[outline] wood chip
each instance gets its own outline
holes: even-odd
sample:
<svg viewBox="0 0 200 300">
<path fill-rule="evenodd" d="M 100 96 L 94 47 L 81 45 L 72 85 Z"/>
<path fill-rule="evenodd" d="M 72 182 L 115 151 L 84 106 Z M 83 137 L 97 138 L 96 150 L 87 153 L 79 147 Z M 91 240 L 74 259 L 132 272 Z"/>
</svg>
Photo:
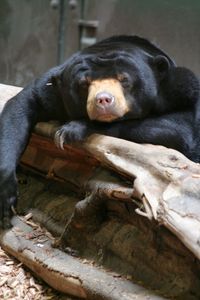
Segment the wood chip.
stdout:
<svg viewBox="0 0 200 300">
<path fill-rule="evenodd" d="M 67 297 L 50 288 L 45 284 L 35 278 L 28 272 L 23 268 L 23 265 L 13 258 L 8 256 L 0 247 L 0 299 L 19 300 L 23 299 L 26 300 L 47 300 L 51 299 L 56 300 L 72 300 L 71 298 Z"/>
</svg>

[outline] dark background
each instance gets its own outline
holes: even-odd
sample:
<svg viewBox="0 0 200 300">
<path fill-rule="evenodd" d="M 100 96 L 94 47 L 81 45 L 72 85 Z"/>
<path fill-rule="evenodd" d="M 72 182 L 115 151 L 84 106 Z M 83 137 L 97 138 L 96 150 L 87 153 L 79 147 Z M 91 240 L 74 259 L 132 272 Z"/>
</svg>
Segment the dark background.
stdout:
<svg viewBox="0 0 200 300">
<path fill-rule="evenodd" d="M 62 62 L 74 52 L 83 47 L 105 37 L 116 34 L 135 34 L 148 38 L 162 48 L 180 65 L 191 68 L 198 76 L 200 73 L 200 0 L 59 0 L 0 0 L 0 82 L 15 85 L 23 86 L 53 66 Z"/>
</svg>

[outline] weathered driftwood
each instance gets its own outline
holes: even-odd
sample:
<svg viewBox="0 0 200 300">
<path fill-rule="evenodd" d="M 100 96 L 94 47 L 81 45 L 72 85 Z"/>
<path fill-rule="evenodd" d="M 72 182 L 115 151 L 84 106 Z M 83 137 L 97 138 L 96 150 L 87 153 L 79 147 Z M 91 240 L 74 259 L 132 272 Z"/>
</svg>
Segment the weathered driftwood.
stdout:
<svg viewBox="0 0 200 300">
<path fill-rule="evenodd" d="M 89 151 L 105 165 L 111 168 L 115 171 L 135 178 L 133 196 L 139 199 L 143 202 L 143 210 L 136 209 L 136 211 L 150 219 L 153 218 L 168 228 L 195 254 L 198 259 L 200 259 L 200 165 L 192 162 L 177 151 L 160 146 L 148 145 L 141 145 L 126 141 L 122 141 L 118 139 L 109 137 L 96 135 L 89 138 L 85 146 Z"/>
<path fill-rule="evenodd" d="M 52 124 L 48 125 L 44 123 L 36 126 L 35 132 L 21 160 L 22 166 L 53 180 L 50 187 L 46 181 L 25 175 L 25 181 L 29 184 L 20 184 L 20 190 L 21 197 L 18 208 L 25 209 L 34 208 L 33 216 L 53 232 L 62 235 L 62 245 L 67 245 L 77 251 L 81 257 L 95 260 L 99 264 L 103 265 L 138 281 L 142 281 L 145 286 L 159 290 L 163 294 L 176 299 L 187 299 L 195 300 L 200 298 L 200 264 L 198 260 L 200 256 L 199 244 L 200 228 L 199 220 L 200 206 L 200 166 L 192 162 L 176 151 L 158 146 L 136 144 L 109 137 L 95 135 L 91 136 L 83 146 L 74 147 L 66 146 L 64 151 L 56 148 L 51 139 L 42 136 L 52 136 L 59 124 Z M 24 252 L 17 254 L 12 243 L 7 247 L 3 241 L 4 247 L 27 265 Z M 66 185 L 76 192 L 75 196 L 66 191 Z M 162 224 L 175 234 L 177 238 L 162 226 L 157 225 Z M 110 294 L 106 299 L 120 299 Z M 39 275 L 45 279 L 45 268 Z M 130 293 L 130 297 L 121 299 L 134 299 L 135 295 Z M 51 282 L 55 272 L 51 272 Z M 190 253 L 179 240 L 192 252 Z M 84 201 L 76 202 L 85 197 Z M 33 258 L 37 266 L 38 261 Z M 68 226 L 64 228 L 67 220 Z M 58 187 L 55 181 L 59 182 Z"/>
</svg>

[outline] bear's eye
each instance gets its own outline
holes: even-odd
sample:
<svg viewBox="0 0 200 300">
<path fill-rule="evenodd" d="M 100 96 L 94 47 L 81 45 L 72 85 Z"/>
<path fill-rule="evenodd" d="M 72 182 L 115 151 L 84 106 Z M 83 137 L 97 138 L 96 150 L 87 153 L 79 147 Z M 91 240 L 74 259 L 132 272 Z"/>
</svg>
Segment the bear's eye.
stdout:
<svg viewBox="0 0 200 300">
<path fill-rule="evenodd" d="M 78 83 L 80 87 L 84 88 L 88 88 L 89 84 L 90 86 L 91 80 L 88 76 L 84 76 L 80 78 Z"/>
<path fill-rule="evenodd" d="M 128 73 L 122 73 L 120 74 L 119 75 L 118 73 L 117 78 L 123 86 L 129 86 L 130 84 L 130 75 L 129 77 Z"/>
</svg>

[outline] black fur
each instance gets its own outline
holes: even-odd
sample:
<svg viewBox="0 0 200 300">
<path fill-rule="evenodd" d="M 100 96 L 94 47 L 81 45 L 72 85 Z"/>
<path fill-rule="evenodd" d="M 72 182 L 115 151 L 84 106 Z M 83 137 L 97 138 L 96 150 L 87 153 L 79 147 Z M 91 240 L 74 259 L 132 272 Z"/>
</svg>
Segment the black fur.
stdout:
<svg viewBox="0 0 200 300">
<path fill-rule="evenodd" d="M 134 36 L 118 36 L 104 40 L 75 54 L 62 65 L 50 70 L 40 78 L 34 81 L 15 97 L 8 101 L 2 113 L 0 120 L 0 227 L 10 227 L 11 205 L 16 205 L 17 191 L 16 176 L 15 171 L 20 158 L 28 142 L 30 134 L 36 122 L 53 119 L 57 119 L 66 124 L 56 133 L 56 141 L 61 147 L 64 142 L 69 143 L 82 140 L 91 133 L 96 132 L 118 137 L 140 143 L 147 143 L 158 144 L 177 149 L 195 162 L 200 162 L 200 155 L 199 151 L 200 143 L 199 129 L 200 123 L 200 93 L 199 80 L 190 70 L 176 66 L 174 61 L 163 51 L 145 39 Z M 131 109 L 123 118 L 111 123 L 101 123 L 89 120 L 86 108 L 86 103 L 88 91 L 88 84 L 86 78 L 94 79 L 105 78 L 117 78 L 117 73 L 127 73 L 126 79 L 121 82 L 127 100 Z"/>
</svg>

